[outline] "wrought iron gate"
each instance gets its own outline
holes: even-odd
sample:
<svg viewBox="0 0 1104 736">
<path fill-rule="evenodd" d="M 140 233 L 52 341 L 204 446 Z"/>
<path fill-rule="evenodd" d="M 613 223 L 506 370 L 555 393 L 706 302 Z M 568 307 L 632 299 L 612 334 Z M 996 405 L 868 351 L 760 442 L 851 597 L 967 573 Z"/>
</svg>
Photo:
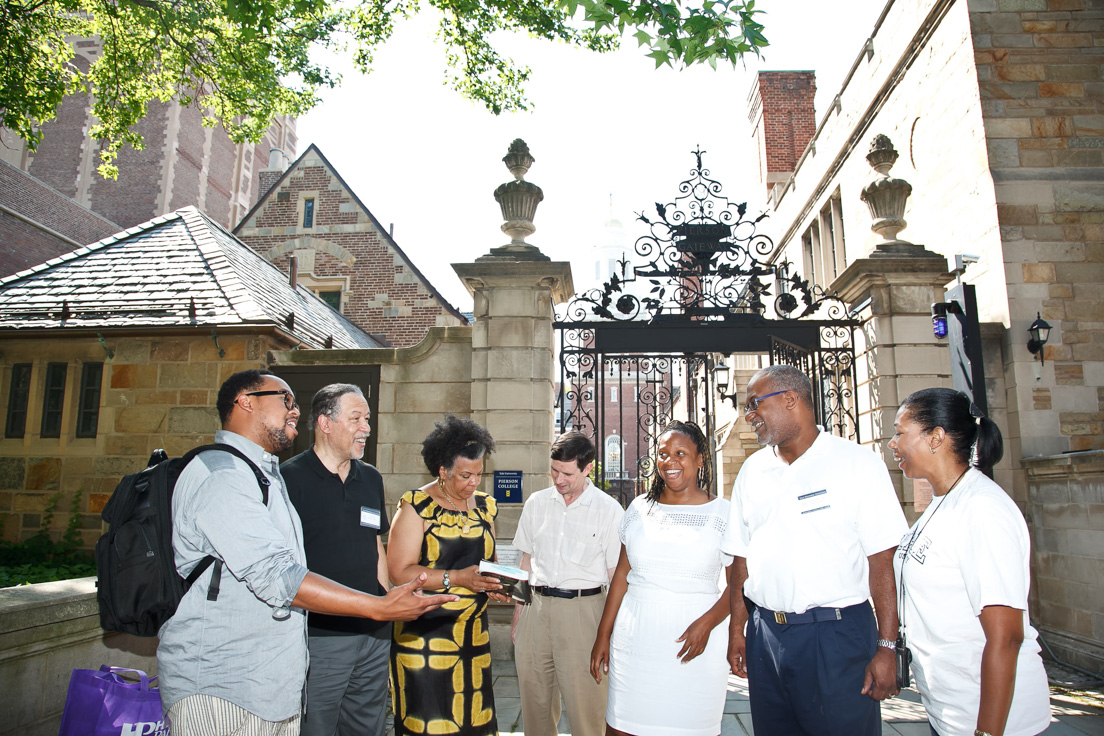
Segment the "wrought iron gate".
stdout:
<svg viewBox="0 0 1104 736">
<path fill-rule="evenodd" d="M 655 213 L 637 215 L 649 232 L 636 241 L 634 262 L 622 258 L 619 272 L 601 286 L 575 295 L 557 314 L 560 370 L 557 403 L 557 431 L 577 429 L 592 436 L 599 452 L 598 483 L 625 503 L 644 491 L 654 474 L 654 448 L 663 428 L 674 418 L 696 421 L 713 443 L 715 397 L 713 372 L 719 360 L 735 353 L 756 354 L 803 369 L 813 382 L 818 420 L 832 432 L 858 439 L 855 391 L 854 331 L 858 325 L 839 298 L 801 278 L 787 261 L 775 260 L 774 244 L 756 228 L 766 215 L 748 218 L 746 204 L 736 204 L 721 194 L 723 188 L 702 165 L 702 151 L 695 151 L 696 164 L 672 203 L 655 205 Z"/>
</svg>

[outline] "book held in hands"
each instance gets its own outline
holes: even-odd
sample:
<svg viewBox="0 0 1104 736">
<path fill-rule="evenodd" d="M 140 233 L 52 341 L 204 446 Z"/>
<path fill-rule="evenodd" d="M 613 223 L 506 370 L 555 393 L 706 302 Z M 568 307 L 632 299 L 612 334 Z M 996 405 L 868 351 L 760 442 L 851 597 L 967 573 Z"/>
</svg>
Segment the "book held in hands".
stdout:
<svg viewBox="0 0 1104 736">
<path fill-rule="evenodd" d="M 509 596 L 518 603 L 527 604 L 531 603 L 531 591 L 528 581 L 529 573 L 519 568 L 500 564 L 483 559 L 480 563 L 479 570 L 480 574 L 497 578 L 503 584 L 503 588 L 500 592 Z"/>
</svg>

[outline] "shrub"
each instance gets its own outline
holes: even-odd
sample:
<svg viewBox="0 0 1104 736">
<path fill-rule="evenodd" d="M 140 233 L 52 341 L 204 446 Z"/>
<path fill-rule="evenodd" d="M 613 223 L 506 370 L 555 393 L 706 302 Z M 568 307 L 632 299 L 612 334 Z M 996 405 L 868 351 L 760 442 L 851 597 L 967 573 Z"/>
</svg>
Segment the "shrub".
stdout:
<svg viewBox="0 0 1104 736">
<path fill-rule="evenodd" d="M 50 500 L 43 514 L 39 530 L 28 540 L 15 543 L 0 540 L 0 587 L 5 587 L 85 577 L 97 574 L 94 559 L 90 552 L 79 549 L 82 540 L 79 533 L 80 517 L 79 511 L 80 491 L 74 492 L 72 499 L 71 512 L 64 531 L 59 540 L 52 539 L 49 529 L 62 498 L 60 490 Z"/>
</svg>

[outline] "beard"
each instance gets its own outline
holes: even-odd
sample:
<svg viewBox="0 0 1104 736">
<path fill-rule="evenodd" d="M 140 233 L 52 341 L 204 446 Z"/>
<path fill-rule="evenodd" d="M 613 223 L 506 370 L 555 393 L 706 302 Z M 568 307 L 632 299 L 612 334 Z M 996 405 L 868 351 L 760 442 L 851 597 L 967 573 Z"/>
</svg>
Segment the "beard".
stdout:
<svg viewBox="0 0 1104 736">
<path fill-rule="evenodd" d="M 287 425 L 282 425 L 278 427 L 266 427 L 266 433 L 269 444 L 269 453 L 276 454 L 291 449 L 294 443 L 294 437 L 290 437 L 287 431 Z"/>
</svg>

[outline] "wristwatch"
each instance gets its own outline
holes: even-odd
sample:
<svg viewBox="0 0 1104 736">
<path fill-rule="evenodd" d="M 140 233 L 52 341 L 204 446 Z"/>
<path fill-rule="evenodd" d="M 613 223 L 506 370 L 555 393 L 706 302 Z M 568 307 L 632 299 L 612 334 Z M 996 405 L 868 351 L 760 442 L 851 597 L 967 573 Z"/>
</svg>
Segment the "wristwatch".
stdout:
<svg viewBox="0 0 1104 736">
<path fill-rule="evenodd" d="M 886 639 L 877 639 L 877 646 L 883 648 L 891 650 L 896 650 L 896 642 L 892 640 Z"/>
<path fill-rule="evenodd" d="M 443 577 L 443 585 L 446 592 L 450 590 L 451 586 L 450 579 L 450 570 L 445 570 Z"/>
<path fill-rule="evenodd" d="M 974 731 L 974 736 L 991 736 L 991 734 L 978 729 Z"/>
</svg>

